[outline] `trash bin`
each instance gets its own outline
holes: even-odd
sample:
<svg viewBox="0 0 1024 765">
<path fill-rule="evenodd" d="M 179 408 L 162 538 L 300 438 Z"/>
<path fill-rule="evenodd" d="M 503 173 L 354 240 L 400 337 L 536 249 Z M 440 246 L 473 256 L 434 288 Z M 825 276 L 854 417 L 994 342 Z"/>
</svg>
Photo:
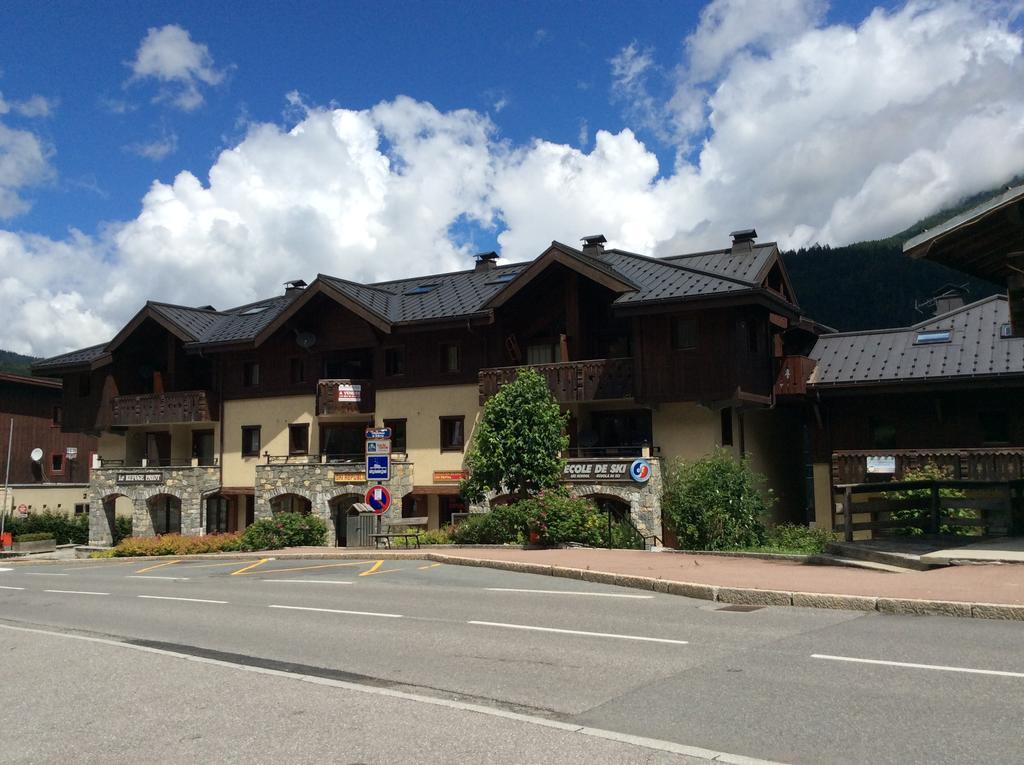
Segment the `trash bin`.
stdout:
<svg viewBox="0 0 1024 765">
<path fill-rule="evenodd" d="M 4 532 L 0 537 L 0 550 L 6 549 L 12 547 L 13 543 L 13 537 L 12 532 Z"/>
</svg>

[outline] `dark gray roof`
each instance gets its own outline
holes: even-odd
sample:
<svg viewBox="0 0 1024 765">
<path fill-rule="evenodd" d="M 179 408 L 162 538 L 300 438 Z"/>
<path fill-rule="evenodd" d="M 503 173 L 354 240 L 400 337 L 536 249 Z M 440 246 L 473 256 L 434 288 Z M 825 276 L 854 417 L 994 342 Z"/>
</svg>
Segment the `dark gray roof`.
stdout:
<svg viewBox="0 0 1024 765">
<path fill-rule="evenodd" d="M 907 254 L 958 228 L 974 222 L 984 217 L 997 209 L 1024 201 L 1024 185 L 1008 188 L 1002 193 L 911 238 L 904 243 L 903 250 Z"/>
<path fill-rule="evenodd" d="M 53 368 L 61 368 L 88 365 L 105 354 L 106 343 L 103 343 L 41 360 L 33 363 L 31 367 L 33 371 L 40 371 Z"/>
<path fill-rule="evenodd" d="M 1000 338 L 1001 327 L 1009 321 L 1009 311 L 1005 296 L 996 295 L 905 328 L 821 335 L 810 354 L 817 364 L 808 381 L 810 386 L 819 388 L 871 384 L 967 379 L 1024 374 L 1024 338 Z M 917 342 L 919 333 L 929 330 L 950 330 L 950 342 L 922 344 Z"/>
<path fill-rule="evenodd" d="M 720 250 L 668 257 L 663 260 L 673 264 L 754 284 L 769 263 L 776 249 L 776 243 L 764 243 L 754 245 L 752 252 L 733 254 L 731 249 Z"/>
<path fill-rule="evenodd" d="M 618 306 L 666 300 L 676 300 L 695 297 L 744 291 L 751 289 L 754 285 L 676 264 L 667 260 L 660 260 L 614 250 L 603 252 L 599 257 L 611 266 L 619 273 L 637 285 L 638 289 L 619 296 L 615 302 Z"/>
<path fill-rule="evenodd" d="M 216 320 L 210 324 L 196 340 L 194 345 L 204 345 L 218 343 L 246 342 L 253 339 L 302 293 L 297 291 L 216 313 Z"/>
<path fill-rule="evenodd" d="M 198 340 L 215 325 L 220 317 L 216 311 L 205 309 L 192 308 L 150 301 L 148 305 L 152 311 L 173 324 L 188 335 L 193 340 Z"/>
</svg>

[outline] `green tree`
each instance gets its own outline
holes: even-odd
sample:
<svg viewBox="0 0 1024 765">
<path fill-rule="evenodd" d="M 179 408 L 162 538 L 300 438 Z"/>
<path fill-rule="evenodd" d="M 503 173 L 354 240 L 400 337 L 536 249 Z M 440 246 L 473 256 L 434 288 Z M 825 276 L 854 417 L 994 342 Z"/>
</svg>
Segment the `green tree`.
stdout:
<svg viewBox="0 0 1024 765">
<path fill-rule="evenodd" d="M 461 485 L 463 495 L 471 501 L 479 501 L 488 490 L 524 497 L 558 485 L 565 463 L 561 454 L 568 446 L 568 438 L 565 433 L 568 417 L 561 409 L 549 390 L 545 379 L 533 369 L 525 368 L 519 372 L 516 380 L 502 387 L 486 404 L 466 460 L 471 475 Z"/>
</svg>

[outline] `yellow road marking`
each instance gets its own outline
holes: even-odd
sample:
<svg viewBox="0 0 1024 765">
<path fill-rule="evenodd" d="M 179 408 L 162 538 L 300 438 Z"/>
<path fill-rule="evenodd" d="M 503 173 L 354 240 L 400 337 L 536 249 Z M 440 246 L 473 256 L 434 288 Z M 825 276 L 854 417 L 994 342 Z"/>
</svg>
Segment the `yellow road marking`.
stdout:
<svg viewBox="0 0 1024 765">
<path fill-rule="evenodd" d="M 231 572 L 231 576 L 242 574 L 250 570 L 262 565 L 267 562 L 273 559 L 270 558 L 264 558 L 235 571 Z"/>
<path fill-rule="evenodd" d="M 178 560 L 174 560 L 150 566 L 139 570 L 134 573 L 139 574 L 168 566 L 181 562 Z"/>
<path fill-rule="evenodd" d="M 384 561 L 382 560 L 377 560 L 369 570 L 360 573 L 359 576 L 367 576 L 372 574 L 378 570 Z"/>
<path fill-rule="evenodd" d="M 373 570 L 361 573 L 359 576 L 364 576 L 381 574 L 386 573 L 404 571 L 408 569 L 381 569 L 379 570 Z"/>
<path fill-rule="evenodd" d="M 337 567 L 348 566 L 356 566 L 365 565 L 368 561 L 355 561 L 353 562 L 346 562 L 327 564 L 321 564 L 309 566 L 304 566 L 269 570 L 271 571 L 259 572 L 265 575 L 270 575 L 280 573 Z M 234 573 L 242 573 L 241 571 Z M 243 571 L 248 570 L 243 568 Z"/>
<path fill-rule="evenodd" d="M 434 563 L 430 564 L 418 567 L 419 570 L 423 570 L 430 569 L 443 565 L 440 563 Z"/>
</svg>

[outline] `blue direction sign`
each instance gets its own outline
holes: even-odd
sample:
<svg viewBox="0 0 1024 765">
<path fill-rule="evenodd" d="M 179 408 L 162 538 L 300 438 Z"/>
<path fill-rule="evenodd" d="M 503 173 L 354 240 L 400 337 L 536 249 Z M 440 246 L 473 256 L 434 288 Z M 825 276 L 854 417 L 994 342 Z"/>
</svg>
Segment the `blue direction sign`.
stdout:
<svg viewBox="0 0 1024 765">
<path fill-rule="evenodd" d="M 382 486 L 373 486 L 366 492 L 365 501 L 374 511 L 378 515 L 387 511 L 391 504 L 391 495 L 388 489 Z"/>
<path fill-rule="evenodd" d="M 374 439 L 390 439 L 392 435 L 392 429 L 387 427 L 383 427 L 381 428 L 367 428 L 365 431 L 365 437 L 367 440 Z"/>
<path fill-rule="evenodd" d="M 390 479 L 390 454 L 367 454 L 366 459 L 366 479 L 369 481 L 385 481 Z"/>
</svg>

